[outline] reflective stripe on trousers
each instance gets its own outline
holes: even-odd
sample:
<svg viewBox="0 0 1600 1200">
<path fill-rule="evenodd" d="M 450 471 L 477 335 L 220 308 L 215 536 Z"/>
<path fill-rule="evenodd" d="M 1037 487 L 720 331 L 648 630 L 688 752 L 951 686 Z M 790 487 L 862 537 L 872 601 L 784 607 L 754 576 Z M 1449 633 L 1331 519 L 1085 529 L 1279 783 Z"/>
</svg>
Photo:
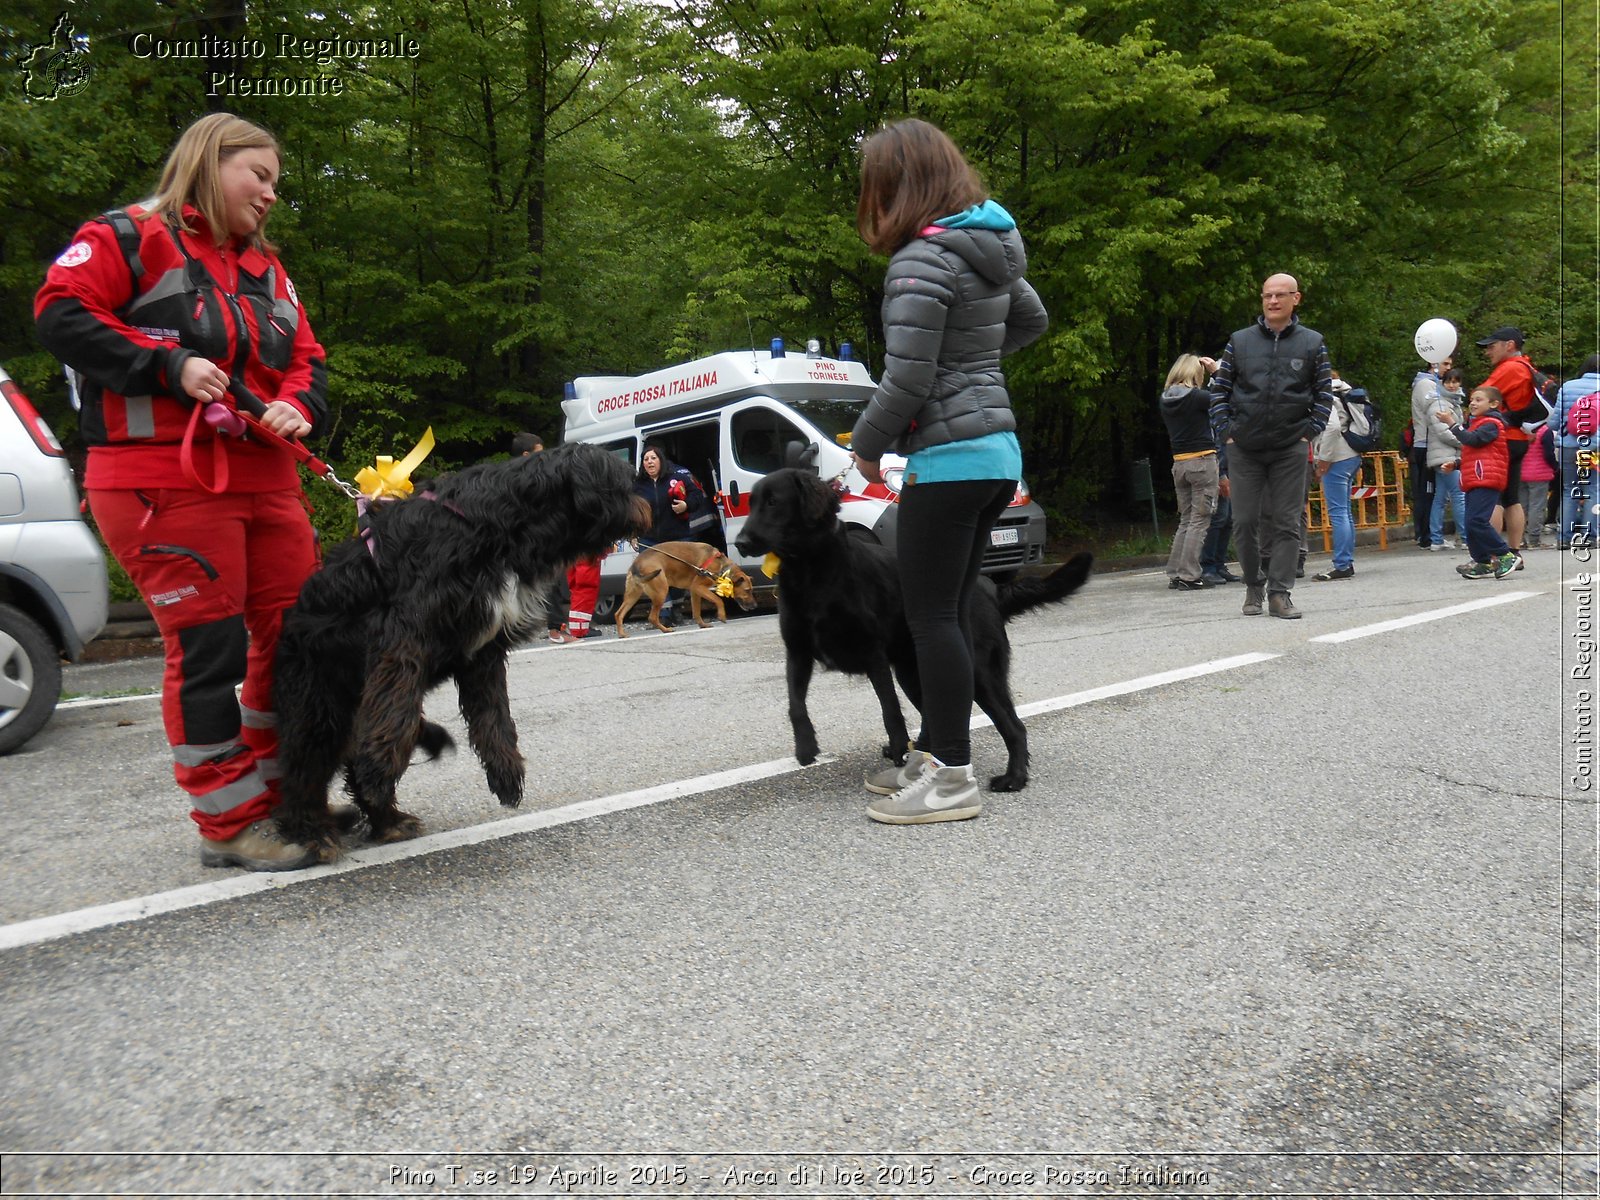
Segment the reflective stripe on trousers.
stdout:
<svg viewBox="0 0 1600 1200">
<path fill-rule="evenodd" d="M 193 802 L 191 815 L 206 838 L 227 839 L 269 813 L 277 802 L 277 721 L 272 705 L 272 663 L 283 615 L 316 564 L 315 537 L 297 491 L 211 496 L 187 488 L 89 491 L 89 504 L 109 548 L 144 595 L 164 639 L 163 722 L 174 757 L 174 777 Z"/>
</svg>

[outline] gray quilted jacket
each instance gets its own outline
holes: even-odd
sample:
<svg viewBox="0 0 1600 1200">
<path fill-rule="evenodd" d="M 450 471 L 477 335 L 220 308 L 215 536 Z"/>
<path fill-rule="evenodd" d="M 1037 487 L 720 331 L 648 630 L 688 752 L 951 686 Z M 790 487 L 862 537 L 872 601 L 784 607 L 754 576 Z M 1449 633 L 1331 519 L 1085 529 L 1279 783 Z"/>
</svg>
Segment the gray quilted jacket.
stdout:
<svg viewBox="0 0 1600 1200">
<path fill-rule="evenodd" d="M 1002 230 L 979 228 L 945 228 L 929 236 L 915 238 L 891 257 L 882 311 L 885 337 L 885 364 L 878 388 L 853 430 L 852 449 L 862 459 L 876 460 L 889 450 L 905 454 L 927 447 L 1016 429 L 1000 358 L 1038 339 L 1048 326 L 1048 317 L 1036 293 L 1023 277 L 1027 258 L 1022 239 L 1015 227 Z"/>
</svg>

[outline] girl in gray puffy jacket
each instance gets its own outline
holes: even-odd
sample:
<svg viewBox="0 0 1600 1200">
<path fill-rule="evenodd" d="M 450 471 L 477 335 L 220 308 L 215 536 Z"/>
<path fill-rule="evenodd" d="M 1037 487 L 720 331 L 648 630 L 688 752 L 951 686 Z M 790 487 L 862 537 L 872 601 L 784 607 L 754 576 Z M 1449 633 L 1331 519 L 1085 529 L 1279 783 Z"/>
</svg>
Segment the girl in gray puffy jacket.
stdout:
<svg viewBox="0 0 1600 1200">
<path fill-rule="evenodd" d="M 911 119 L 887 125 L 863 144 L 857 228 L 872 251 L 890 255 L 882 312 L 886 361 L 876 393 L 852 431 L 856 466 L 868 480 L 880 479 L 879 458 L 890 450 L 908 455 L 897 517 L 897 555 L 906 615 L 915 643 L 921 684 L 923 729 L 892 793 L 869 803 L 869 817 L 899 824 L 967 819 L 981 811 L 968 734 L 974 694 L 973 654 L 966 615 L 994 523 L 1014 495 L 1021 473 L 1021 453 L 1000 359 L 1041 336 L 1049 321 L 1037 295 L 1023 277 L 1027 254 L 1013 218 L 986 195 L 980 179 L 948 136 L 927 122 Z"/>
</svg>

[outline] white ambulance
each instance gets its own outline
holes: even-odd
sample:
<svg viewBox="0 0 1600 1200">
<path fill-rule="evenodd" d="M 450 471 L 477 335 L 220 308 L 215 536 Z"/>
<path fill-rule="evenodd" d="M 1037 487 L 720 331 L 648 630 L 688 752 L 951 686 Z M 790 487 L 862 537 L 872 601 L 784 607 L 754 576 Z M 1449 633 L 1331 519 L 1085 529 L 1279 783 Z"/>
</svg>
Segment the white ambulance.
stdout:
<svg viewBox="0 0 1600 1200">
<path fill-rule="evenodd" d="M 660 443 L 670 460 L 691 470 L 713 502 L 717 518 L 692 536 L 727 550 L 760 587 L 769 584 L 757 561 L 741 557 L 734 544 L 749 510 L 749 492 L 764 475 L 783 466 L 810 466 L 824 479 L 843 478 L 841 519 L 870 532 L 883 545 L 894 547 L 896 506 L 905 460 L 890 454 L 881 460 L 885 483 L 869 483 L 851 466 L 850 433 L 876 387 L 865 366 L 849 357 L 848 343 L 837 358 L 787 352 L 781 339 L 774 339 L 770 350 L 725 352 L 634 377 L 579 377 L 566 385 L 564 441 L 599 444 L 627 461 L 637 474 L 645 442 Z M 997 522 L 982 569 L 999 575 L 1044 560 L 1045 514 L 1020 484 L 1015 498 Z M 600 616 L 613 610 L 635 551 L 621 542 L 602 565 Z"/>
</svg>

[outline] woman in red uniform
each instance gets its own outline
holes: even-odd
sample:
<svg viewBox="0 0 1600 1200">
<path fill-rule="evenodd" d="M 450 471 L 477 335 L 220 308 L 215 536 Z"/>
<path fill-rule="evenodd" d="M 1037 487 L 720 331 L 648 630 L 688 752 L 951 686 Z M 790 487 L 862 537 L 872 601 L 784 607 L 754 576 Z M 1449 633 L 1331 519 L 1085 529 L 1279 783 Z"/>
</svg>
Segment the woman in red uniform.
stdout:
<svg viewBox="0 0 1600 1200">
<path fill-rule="evenodd" d="M 264 428 L 285 438 L 305 438 L 327 417 L 325 360 L 292 284 L 263 232 L 276 197 L 281 155 L 272 134 L 229 113 L 204 116 L 185 131 L 167 158 L 155 198 L 89 221 L 51 267 L 35 302 L 40 341 L 75 373 L 81 397 L 80 428 L 89 448 L 85 491 L 101 533 L 148 603 L 166 643 L 162 710 L 178 783 L 191 798 L 204 865 L 283 871 L 307 865 L 315 855 L 282 837 L 269 816 L 278 799 L 271 667 L 282 616 L 317 563 L 316 539 L 303 504 L 295 461 L 280 447 L 238 432 L 236 408 L 255 412 Z"/>
</svg>

